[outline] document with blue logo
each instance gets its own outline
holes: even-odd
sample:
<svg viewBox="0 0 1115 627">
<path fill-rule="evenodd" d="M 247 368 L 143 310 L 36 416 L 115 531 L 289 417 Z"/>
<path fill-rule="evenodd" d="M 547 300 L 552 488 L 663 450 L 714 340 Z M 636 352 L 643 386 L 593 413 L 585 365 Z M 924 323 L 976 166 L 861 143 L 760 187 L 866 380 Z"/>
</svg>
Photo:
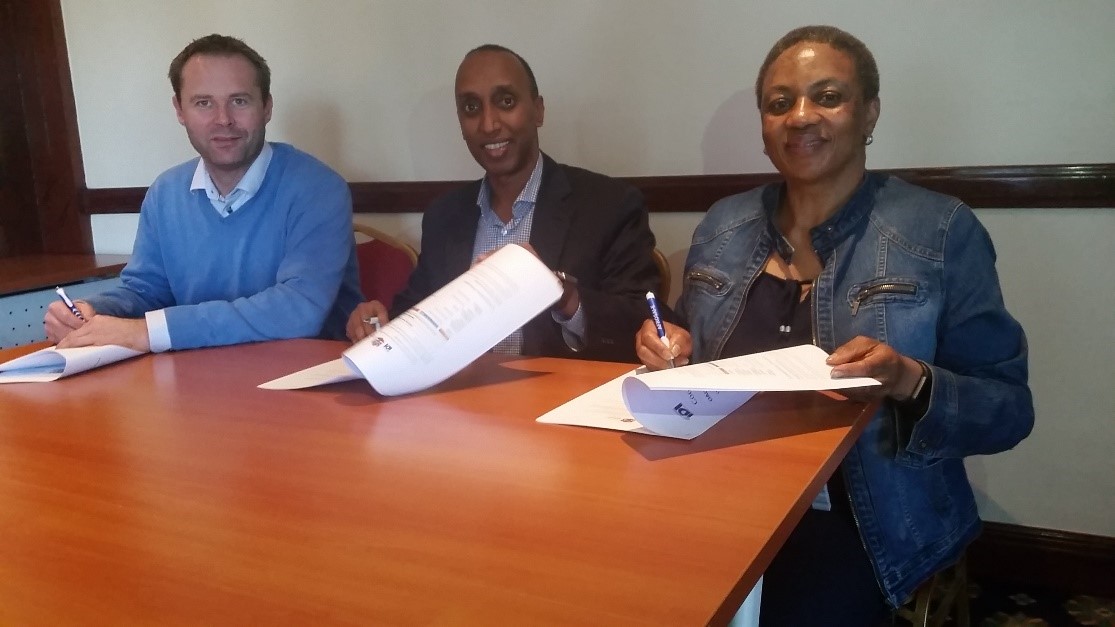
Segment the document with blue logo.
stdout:
<svg viewBox="0 0 1115 627">
<path fill-rule="evenodd" d="M 541 416 L 538 422 L 594 427 L 684 439 L 693 439 L 739 408 L 757 393 L 764 391 L 806 391 L 829 390 L 880 385 L 877 380 L 869 378 L 833 379 L 830 374 L 832 368 L 826 364 L 827 353 L 815 346 L 806 345 L 652 372 L 640 369 L 621 376 Z"/>
<path fill-rule="evenodd" d="M 512 244 L 503 247 L 369 336 L 345 350 L 340 358 L 258 385 L 264 389 L 289 390 L 363 378 L 380 394 L 388 396 L 412 393 L 438 384 L 462 369 L 514 331 L 551 306 L 561 297 L 563 286 L 553 272 L 533 254 L 520 246 Z"/>
</svg>

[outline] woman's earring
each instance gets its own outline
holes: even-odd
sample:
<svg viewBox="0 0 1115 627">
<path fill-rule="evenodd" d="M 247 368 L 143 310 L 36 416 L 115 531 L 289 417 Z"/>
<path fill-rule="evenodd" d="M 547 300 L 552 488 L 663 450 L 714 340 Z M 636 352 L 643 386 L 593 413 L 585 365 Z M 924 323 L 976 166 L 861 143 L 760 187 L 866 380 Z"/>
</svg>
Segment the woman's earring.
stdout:
<svg viewBox="0 0 1115 627">
<path fill-rule="evenodd" d="M 868 134 L 870 135 L 867 135 L 864 141 L 864 145 L 867 146 L 871 145 L 873 142 L 873 135 Z"/>
</svg>

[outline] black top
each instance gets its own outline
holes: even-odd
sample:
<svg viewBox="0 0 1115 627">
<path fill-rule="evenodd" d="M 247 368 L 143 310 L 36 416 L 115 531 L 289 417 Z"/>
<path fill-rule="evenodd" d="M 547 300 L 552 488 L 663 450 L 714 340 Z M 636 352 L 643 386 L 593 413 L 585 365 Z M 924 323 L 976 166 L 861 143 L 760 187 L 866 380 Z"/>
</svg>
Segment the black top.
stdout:
<svg viewBox="0 0 1115 627">
<path fill-rule="evenodd" d="M 802 299 L 802 289 L 813 282 L 781 278 L 763 271 L 756 278 L 749 290 L 737 325 L 725 343 L 721 357 L 726 358 L 812 343 L 812 292 L 807 293 Z M 852 517 L 850 506 L 842 474 L 838 468 L 827 483 L 833 512 Z"/>
<path fill-rule="evenodd" d="M 802 299 L 802 286 L 812 282 L 780 278 L 762 271 L 757 277 L 748 292 L 739 321 L 726 343 L 720 357 L 726 358 L 812 343 L 811 291 Z"/>
</svg>

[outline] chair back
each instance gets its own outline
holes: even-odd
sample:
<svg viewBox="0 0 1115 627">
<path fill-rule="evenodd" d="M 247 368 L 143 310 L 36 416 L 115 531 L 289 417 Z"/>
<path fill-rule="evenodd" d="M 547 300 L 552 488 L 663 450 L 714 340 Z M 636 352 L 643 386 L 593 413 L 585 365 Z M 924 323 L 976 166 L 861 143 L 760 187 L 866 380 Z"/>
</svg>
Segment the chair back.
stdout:
<svg viewBox="0 0 1115 627">
<path fill-rule="evenodd" d="M 411 273 L 417 265 L 417 253 L 412 247 L 372 227 L 360 224 L 353 224 L 354 231 L 372 238 L 366 241 L 357 241 L 356 250 L 361 290 L 365 300 L 379 300 L 389 311 L 397 293 L 405 287 Z"/>
<path fill-rule="evenodd" d="M 668 260 L 662 252 L 658 249 L 654 248 L 652 253 L 655 264 L 659 274 L 659 283 L 656 293 L 656 297 L 658 301 L 668 306 L 671 287 L 671 272 Z"/>
</svg>

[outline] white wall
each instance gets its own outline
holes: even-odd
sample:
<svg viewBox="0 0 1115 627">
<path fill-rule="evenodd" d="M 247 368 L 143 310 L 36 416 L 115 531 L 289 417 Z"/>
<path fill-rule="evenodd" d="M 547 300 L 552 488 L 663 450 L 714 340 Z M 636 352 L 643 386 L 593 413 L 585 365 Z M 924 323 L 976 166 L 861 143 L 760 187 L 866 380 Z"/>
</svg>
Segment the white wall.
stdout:
<svg viewBox="0 0 1115 627">
<path fill-rule="evenodd" d="M 871 168 L 1115 162 L 1115 71 L 1115 4 L 1108 0 L 986 0 L 976 3 L 898 3 L 882 0 L 849 3 L 634 0 L 484 0 L 454 5 L 426 0 L 322 0 L 199 0 L 179 4 L 115 0 L 62 0 L 87 181 L 90 187 L 146 186 L 162 170 L 193 155 L 172 113 L 165 67 L 191 38 L 216 31 L 241 36 L 272 65 L 275 112 L 268 137 L 295 143 L 326 160 L 352 181 L 467 179 L 480 174 L 460 140 L 453 112 L 452 79 L 461 55 L 478 43 L 503 43 L 522 53 L 534 66 L 547 106 L 543 148 L 558 159 L 618 176 L 771 171 L 761 149 L 751 84 L 765 51 L 785 30 L 804 23 L 834 23 L 860 36 L 875 53 L 882 73 L 882 114 L 868 158 Z M 995 241 L 1007 303 L 1028 331 L 1038 424 L 1032 437 L 1008 454 L 968 460 L 984 517 L 990 520 L 1115 536 L 1115 387 L 1110 374 L 1115 352 L 1111 315 L 1115 301 L 1106 270 L 1115 266 L 1115 210 L 979 210 Z M 651 224 L 675 270 L 674 295 L 689 236 L 700 215 L 655 214 Z M 94 216 L 94 241 L 97 252 L 129 252 L 137 219 L 127 216 Z M 420 225 L 417 214 L 358 216 L 417 245 Z"/>
<path fill-rule="evenodd" d="M 271 138 L 291 141 L 321 156 L 352 181 L 458 179 L 478 173 L 461 142 L 453 113 L 452 80 L 462 53 L 480 43 L 499 42 L 518 50 L 534 67 L 548 106 L 543 145 L 557 158 L 616 175 L 653 175 L 771 171 L 759 141 L 752 86 L 757 68 L 773 41 L 791 27 L 809 22 L 838 24 L 861 37 L 874 51 L 881 69 L 883 113 L 870 154 L 872 167 L 1109 162 L 1115 145 L 1115 74 L 1109 65 L 1115 56 L 1115 4 L 1108 0 L 984 0 L 974 3 L 860 1 L 855 3 L 646 0 L 482 0 L 452 4 L 427 0 L 195 0 L 179 3 L 109 0 L 62 0 L 88 187 L 145 186 L 164 168 L 192 154 L 172 114 L 166 70 L 171 58 L 192 38 L 215 31 L 240 35 L 270 61 L 276 103 Z"/>
</svg>

